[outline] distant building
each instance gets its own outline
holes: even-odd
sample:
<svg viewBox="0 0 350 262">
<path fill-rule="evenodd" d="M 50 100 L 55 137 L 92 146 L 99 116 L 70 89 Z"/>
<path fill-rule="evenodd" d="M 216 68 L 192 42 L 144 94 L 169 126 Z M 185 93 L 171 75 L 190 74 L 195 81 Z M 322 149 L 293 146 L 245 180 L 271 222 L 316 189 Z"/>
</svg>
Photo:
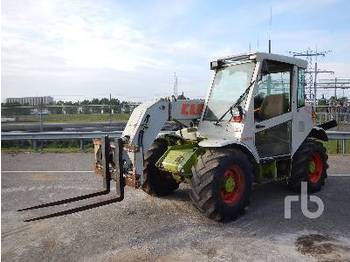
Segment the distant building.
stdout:
<svg viewBox="0 0 350 262">
<path fill-rule="evenodd" d="M 48 104 L 54 102 L 54 101 L 53 97 L 49 96 L 44 96 L 42 97 L 30 97 L 12 98 L 8 98 L 6 99 L 6 103 L 20 103 L 18 104 L 24 105 L 28 104 L 34 106 L 41 104 Z"/>
</svg>

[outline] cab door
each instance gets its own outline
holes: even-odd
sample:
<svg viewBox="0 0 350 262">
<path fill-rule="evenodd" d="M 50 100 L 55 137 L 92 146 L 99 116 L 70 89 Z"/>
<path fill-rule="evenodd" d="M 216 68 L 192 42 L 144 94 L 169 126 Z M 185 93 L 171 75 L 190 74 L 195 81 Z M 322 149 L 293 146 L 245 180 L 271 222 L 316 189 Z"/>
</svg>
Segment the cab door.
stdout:
<svg viewBox="0 0 350 262">
<path fill-rule="evenodd" d="M 260 158 L 267 158 L 283 156 L 287 156 L 291 154 L 292 114 L 292 87 L 293 65 L 286 63 L 268 60 L 264 60 L 262 66 L 262 67 L 254 93 L 254 113 L 255 135 L 255 145 Z"/>
</svg>

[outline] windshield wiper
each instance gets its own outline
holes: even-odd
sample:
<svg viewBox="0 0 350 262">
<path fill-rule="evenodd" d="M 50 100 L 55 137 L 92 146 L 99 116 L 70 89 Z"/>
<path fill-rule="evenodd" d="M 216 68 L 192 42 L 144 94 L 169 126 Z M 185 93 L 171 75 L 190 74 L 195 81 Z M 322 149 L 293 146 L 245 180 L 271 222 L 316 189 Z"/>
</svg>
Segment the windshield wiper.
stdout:
<svg viewBox="0 0 350 262">
<path fill-rule="evenodd" d="M 244 92 L 237 100 L 234 104 L 230 106 L 228 110 L 215 122 L 215 125 L 218 125 L 227 114 L 228 113 L 230 112 L 233 117 L 233 111 L 232 113 L 233 108 L 237 107 L 240 115 L 241 116 L 243 115 L 243 111 L 241 106 L 237 106 L 241 103 L 248 93 L 250 89 L 253 85 L 255 83 L 255 79 L 247 88 Z"/>
</svg>

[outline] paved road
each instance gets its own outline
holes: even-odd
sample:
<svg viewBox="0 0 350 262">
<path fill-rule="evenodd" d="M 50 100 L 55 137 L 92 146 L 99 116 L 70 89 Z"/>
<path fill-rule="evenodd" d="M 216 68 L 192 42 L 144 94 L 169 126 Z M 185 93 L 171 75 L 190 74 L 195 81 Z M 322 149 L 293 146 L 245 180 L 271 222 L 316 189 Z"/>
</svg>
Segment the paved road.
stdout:
<svg viewBox="0 0 350 262">
<path fill-rule="evenodd" d="M 16 210 L 36 204 L 98 191 L 100 187 L 100 181 L 91 173 L 83 171 L 91 168 L 92 155 L 88 154 L 22 154 L 16 155 L 2 154 L 2 222 L 2 247 L 1 256 L 3 261 L 171 261 L 341 261 L 350 261 L 350 176 L 330 176 L 323 191 L 317 194 L 324 202 L 325 210 L 322 216 L 316 219 L 308 219 L 302 215 L 299 204 L 292 204 L 292 219 L 284 219 L 284 197 L 290 193 L 283 185 L 276 183 L 267 184 L 254 189 L 250 206 L 245 215 L 233 222 L 224 224 L 211 221 L 202 216 L 191 204 L 187 195 L 189 189 L 185 186 L 180 188 L 173 196 L 160 199 L 151 197 L 138 190 L 127 188 L 126 199 L 122 202 L 60 217 L 26 223 L 22 220 L 32 217 L 46 214 L 89 203 L 107 198 L 103 195 L 94 200 L 89 199 L 73 204 L 18 213 Z M 330 157 L 330 173 L 350 174 L 349 166 L 350 156 L 343 157 Z M 45 172 L 56 171 L 76 171 L 74 172 Z M 310 203 L 310 210 L 316 207 Z"/>
</svg>

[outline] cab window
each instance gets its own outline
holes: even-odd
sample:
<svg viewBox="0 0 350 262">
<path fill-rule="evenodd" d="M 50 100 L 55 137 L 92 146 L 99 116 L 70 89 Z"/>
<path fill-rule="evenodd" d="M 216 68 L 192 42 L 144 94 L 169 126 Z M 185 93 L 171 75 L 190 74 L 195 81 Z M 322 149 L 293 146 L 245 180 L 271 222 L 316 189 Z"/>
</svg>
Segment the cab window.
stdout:
<svg viewBox="0 0 350 262">
<path fill-rule="evenodd" d="M 273 61 L 265 60 L 262 65 L 262 69 L 260 74 L 257 88 L 254 97 L 254 111 L 255 121 L 258 122 L 272 118 L 281 115 L 290 111 L 291 109 L 290 103 L 291 93 L 290 89 L 291 83 L 292 65 L 285 63 Z"/>
<path fill-rule="evenodd" d="M 305 70 L 302 68 L 298 68 L 298 78 L 297 95 L 297 107 L 301 107 L 305 106 Z"/>
</svg>

